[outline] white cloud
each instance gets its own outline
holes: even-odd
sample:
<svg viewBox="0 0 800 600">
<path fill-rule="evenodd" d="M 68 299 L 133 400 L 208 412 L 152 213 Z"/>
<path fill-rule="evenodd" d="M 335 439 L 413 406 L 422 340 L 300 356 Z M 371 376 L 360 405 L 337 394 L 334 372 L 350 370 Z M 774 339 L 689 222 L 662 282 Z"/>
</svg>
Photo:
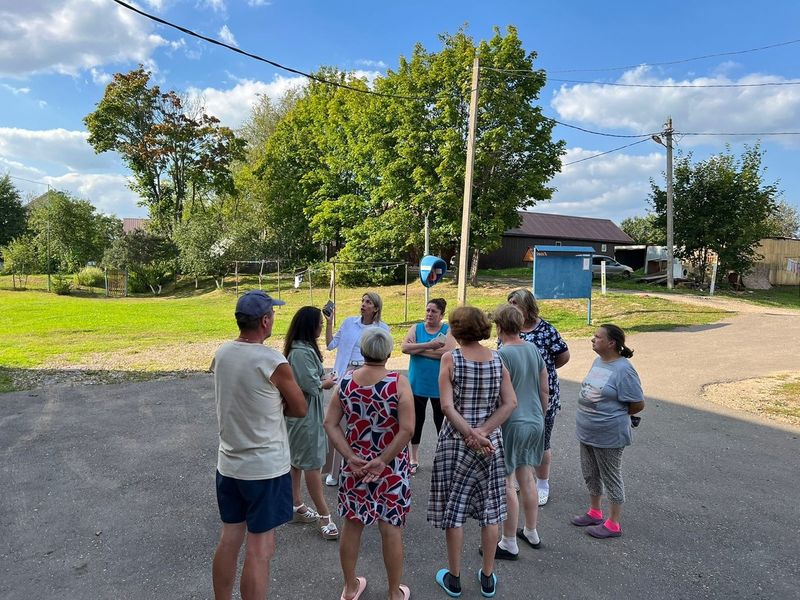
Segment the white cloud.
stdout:
<svg viewBox="0 0 800 600">
<path fill-rule="evenodd" d="M 97 85 L 102 86 L 106 86 L 111 82 L 113 78 L 110 74 L 96 68 L 92 68 L 90 71 L 92 78 L 93 82 Z"/>
<path fill-rule="evenodd" d="M 557 189 L 551 201 L 538 204 L 534 210 L 567 215 L 608 218 L 618 223 L 625 218 L 636 215 L 642 215 L 650 208 L 647 200 L 650 190 L 650 177 L 659 182 L 660 174 L 665 169 L 665 153 L 660 150 L 644 155 L 634 155 L 617 153 L 563 167 L 563 172 L 557 175 L 552 182 Z M 589 157 L 603 151 L 578 148 L 570 148 L 562 159 L 566 163 Z"/>
<path fill-rule="evenodd" d="M 150 23 L 132 12 L 105 0 L 28 0 L 24 2 L 1 2 L 0 7 L 0 75 L 23 77 L 36 73 L 57 73 L 74 75 L 82 70 L 103 65 L 129 61 L 145 62 L 156 48 L 166 43 L 164 39 L 153 33 Z"/>
<path fill-rule="evenodd" d="M 129 177 L 119 174 L 98 174 L 68 173 L 62 176 L 52 177 L 46 177 L 45 180 L 56 189 L 67 191 L 79 197 L 90 201 L 100 212 L 117 215 L 119 217 L 142 217 L 147 216 L 146 208 L 137 206 L 138 196 L 128 187 Z"/>
<path fill-rule="evenodd" d="M 380 60 L 360 59 L 355 61 L 357 65 L 368 67 L 372 67 L 381 69 L 385 69 L 388 65 L 384 61 Z"/>
<path fill-rule="evenodd" d="M 45 100 L 40 100 L 39 99 L 38 104 L 41 110 L 42 109 L 47 108 L 48 104 Z"/>
<path fill-rule="evenodd" d="M 773 86 L 738 88 L 642 88 L 607 86 L 595 84 L 577 84 L 572 86 L 563 85 L 554 94 L 552 105 L 563 120 L 606 129 L 619 129 L 639 134 L 661 130 L 667 117 L 671 115 L 676 132 L 764 132 L 797 131 L 800 120 L 800 86 Z M 749 74 L 736 79 L 729 78 L 722 74 L 685 80 L 660 79 L 647 67 L 639 67 L 624 74 L 618 81 L 622 83 L 637 84 L 707 85 L 714 84 L 755 84 L 790 81 L 782 77 L 760 74 Z M 687 138 L 683 144 L 690 145 L 701 143 L 729 141 L 755 141 L 744 138 Z M 798 144 L 799 139 L 784 137 L 775 139 L 787 145 Z"/>
<path fill-rule="evenodd" d="M 268 0 L 248 0 L 248 5 L 252 7 L 268 6 L 272 4 L 273 3 Z"/>
<path fill-rule="evenodd" d="M 249 116 L 252 108 L 258 101 L 259 96 L 267 96 L 275 100 L 290 89 L 300 87 L 305 84 L 306 79 L 302 77 L 289 77 L 276 76 L 271 83 L 247 79 L 239 80 L 233 88 L 225 90 L 210 88 L 201 89 L 195 88 L 188 88 L 187 93 L 190 99 L 200 101 L 205 107 L 205 112 L 220 119 L 222 124 L 233 128 L 239 127 Z"/>
<path fill-rule="evenodd" d="M 225 0 L 202 0 L 201 5 L 205 7 L 210 8 L 215 12 L 224 13 L 226 12 L 227 8 Z"/>
<path fill-rule="evenodd" d="M 228 44 L 238 48 L 238 44 L 232 32 L 227 25 L 223 25 L 218 34 L 221 40 Z"/>
<path fill-rule="evenodd" d="M 15 95 L 26 94 L 30 93 L 31 89 L 27 87 L 17 88 L 13 86 L 6 84 L 0 84 L 0 87 L 9 91 Z"/>
<path fill-rule="evenodd" d="M 0 157 L 9 160 L 16 160 L 26 164 L 48 164 L 48 170 L 63 171 L 110 170 L 118 168 L 120 164 L 118 157 L 114 153 L 96 154 L 86 141 L 89 133 L 82 131 L 71 131 L 63 129 L 41 130 L 32 130 L 13 128 L 0 128 Z"/>
<path fill-rule="evenodd" d="M 121 173 L 123 168 L 117 155 L 113 153 L 97 155 L 86 141 L 88 134 L 82 131 L 70 131 L 62 129 L 44 130 L 39 131 L 8 128 L 0 128 L 0 171 L 38 183 L 14 179 L 15 185 L 26 194 L 37 196 L 44 192 L 47 183 L 54 188 L 70 192 L 89 201 L 103 212 L 116 214 L 120 216 L 145 216 L 146 210 L 136 205 L 137 197 L 128 187 L 129 177 Z"/>
</svg>

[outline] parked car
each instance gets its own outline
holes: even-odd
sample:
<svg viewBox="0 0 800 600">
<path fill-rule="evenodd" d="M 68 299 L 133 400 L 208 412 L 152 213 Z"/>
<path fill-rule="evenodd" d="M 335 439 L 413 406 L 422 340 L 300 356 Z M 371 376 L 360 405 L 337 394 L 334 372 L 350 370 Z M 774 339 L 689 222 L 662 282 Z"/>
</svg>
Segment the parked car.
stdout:
<svg viewBox="0 0 800 600">
<path fill-rule="evenodd" d="M 629 278 L 633 272 L 632 268 L 626 265 L 621 264 L 614 259 L 610 257 L 602 255 L 594 255 L 592 259 L 592 276 L 598 278 L 601 276 L 601 264 L 604 260 L 606 264 L 606 273 L 608 276 L 615 275 L 620 275 L 625 278 Z"/>
</svg>

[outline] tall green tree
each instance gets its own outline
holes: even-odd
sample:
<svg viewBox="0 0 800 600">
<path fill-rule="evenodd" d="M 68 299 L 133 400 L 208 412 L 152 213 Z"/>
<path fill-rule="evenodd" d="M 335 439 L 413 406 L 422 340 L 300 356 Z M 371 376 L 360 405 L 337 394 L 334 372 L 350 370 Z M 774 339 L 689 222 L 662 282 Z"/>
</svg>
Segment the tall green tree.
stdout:
<svg viewBox="0 0 800 600">
<path fill-rule="evenodd" d="M 89 134 L 88 141 L 97 153 L 117 151 L 133 174 L 132 189 L 140 195 L 142 204 L 148 206 L 153 228 L 168 234 L 183 219 L 185 210 L 195 203 L 201 203 L 216 194 L 233 194 L 235 190 L 230 168 L 233 161 L 242 157 L 243 143 L 229 128 L 221 126 L 215 117 L 205 114 L 199 106 L 187 101 L 174 91 L 162 92 L 158 86 L 150 85 L 151 73 L 141 67 L 126 74 L 116 73 L 96 109 L 84 118 Z"/>
<path fill-rule="evenodd" d="M 99 262 L 112 241 L 122 235 L 122 222 L 115 217 L 99 214 L 89 201 L 75 198 L 64 192 L 52 191 L 31 202 L 29 224 L 40 259 L 40 263 L 46 267 L 49 255 L 50 265 L 54 271 L 75 272 L 91 261 Z"/>
<path fill-rule="evenodd" d="M 722 273 L 728 271 L 747 272 L 758 257 L 757 248 L 760 239 L 767 236 L 769 219 L 776 211 L 777 185 L 764 183 L 764 173 L 761 166 L 763 153 L 759 146 L 746 148 L 741 157 L 735 157 L 728 151 L 699 162 L 693 162 L 691 153 L 677 157 L 674 170 L 674 234 L 677 257 L 699 264 L 704 278 L 711 250 L 718 255 Z M 662 227 L 666 226 L 666 192 L 651 180 L 651 203 Z"/>
<path fill-rule="evenodd" d="M 621 229 L 639 244 L 662 245 L 666 245 L 666 232 L 664 227 L 659 222 L 658 216 L 654 213 L 649 212 L 644 216 L 637 216 L 624 219 L 620 224 Z"/>
<path fill-rule="evenodd" d="M 775 212 L 767 219 L 767 237 L 787 237 L 791 238 L 800 236 L 800 212 L 784 200 L 777 201 Z"/>
<path fill-rule="evenodd" d="M 293 225 L 301 229 L 293 239 L 302 239 L 304 249 L 314 249 L 307 239 L 340 252 L 340 258 L 359 260 L 395 260 L 422 254 L 424 216 L 430 215 L 432 249 L 449 257 L 459 244 L 472 64 L 477 52 L 483 65 L 478 124 L 471 238 L 475 269 L 478 254 L 499 247 L 504 230 L 519 225 L 518 210 L 550 197 L 554 190 L 546 184 L 559 169 L 564 142 L 552 140 L 553 122 L 543 117 L 536 103 L 546 77 L 534 67 L 535 53 L 526 53 L 513 27 L 503 34 L 498 29 L 491 40 L 477 44 L 463 31 L 441 37 L 442 49 L 434 53 L 417 44 L 410 58 L 401 58 L 398 68 L 375 80 L 372 88 L 385 96 L 369 95 L 312 82 L 265 143 L 265 150 L 253 172 L 262 181 L 270 217 L 282 224 L 281 231 L 289 232 Z M 318 75 L 367 90 L 369 83 L 350 74 L 324 68 Z"/>
<path fill-rule="evenodd" d="M 0 246 L 4 246 L 12 240 L 26 231 L 26 211 L 22 203 L 20 192 L 12 183 L 8 174 L 0 178 Z"/>
</svg>

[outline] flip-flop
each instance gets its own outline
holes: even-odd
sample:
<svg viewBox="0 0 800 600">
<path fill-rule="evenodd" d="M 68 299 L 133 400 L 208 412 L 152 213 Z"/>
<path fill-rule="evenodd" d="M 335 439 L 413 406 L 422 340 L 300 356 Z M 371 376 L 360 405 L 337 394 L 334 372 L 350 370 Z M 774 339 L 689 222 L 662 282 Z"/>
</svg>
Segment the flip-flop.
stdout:
<svg viewBox="0 0 800 600">
<path fill-rule="evenodd" d="M 410 475 L 416 475 L 417 472 L 419 467 L 419 463 L 411 463 L 410 466 Z"/>
<path fill-rule="evenodd" d="M 363 577 L 358 577 L 356 578 L 358 582 L 358 588 L 356 593 L 350 600 L 359 600 L 365 589 L 367 584 L 367 580 Z M 345 593 L 344 589 L 341 595 L 340 600 L 349 600 L 345 598 Z"/>
<path fill-rule="evenodd" d="M 399 587 L 400 590 L 403 595 L 403 600 L 409 600 L 411 596 L 411 593 L 409 587 L 403 584 L 400 584 Z"/>
</svg>

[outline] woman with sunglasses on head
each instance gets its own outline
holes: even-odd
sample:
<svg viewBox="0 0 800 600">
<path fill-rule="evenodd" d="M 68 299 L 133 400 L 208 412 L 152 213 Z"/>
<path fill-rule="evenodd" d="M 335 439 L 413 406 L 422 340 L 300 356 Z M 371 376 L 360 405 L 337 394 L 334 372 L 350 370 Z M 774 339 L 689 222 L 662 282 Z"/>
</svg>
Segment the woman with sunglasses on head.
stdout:
<svg viewBox="0 0 800 600">
<path fill-rule="evenodd" d="M 335 307 L 328 314 L 324 314 L 326 321 L 325 331 L 326 339 L 326 346 L 328 350 L 336 350 L 334 373 L 337 377 L 341 378 L 348 372 L 364 365 L 364 357 L 361 352 L 359 342 L 364 331 L 369 328 L 376 327 L 390 332 L 388 325 L 381 320 L 382 308 L 382 299 L 377 293 L 369 291 L 362 295 L 359 316 L 346 317 L 334 335 L 333 328 L 333 321 L 335 314 Z M 328 473 L 325 480 L 326 485 L 333 486 L 338 484 L 340 456 L 337 456 L 335 449 L 330 445 L 325 469 Z"/>
</svg>

